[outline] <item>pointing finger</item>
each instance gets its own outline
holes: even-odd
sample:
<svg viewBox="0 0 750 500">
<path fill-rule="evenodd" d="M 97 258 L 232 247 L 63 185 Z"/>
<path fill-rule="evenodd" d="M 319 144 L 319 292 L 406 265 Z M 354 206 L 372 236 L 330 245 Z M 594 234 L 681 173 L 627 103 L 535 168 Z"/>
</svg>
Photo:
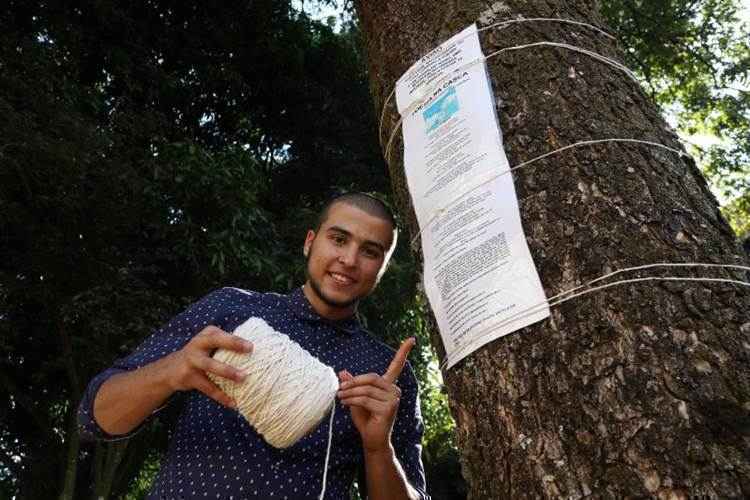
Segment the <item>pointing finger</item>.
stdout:
<svg viewBox="0 0 750 500">
<path fill-rule="evenodd" d="M 402 343 L 395 355 L 387 370 L 383 376 L 388 382 L 393 383 L 398 379 L 404 367 L 410 352 L 416 343 L 415 337 L 411 337 L 402 342 Z"/>
</svg>

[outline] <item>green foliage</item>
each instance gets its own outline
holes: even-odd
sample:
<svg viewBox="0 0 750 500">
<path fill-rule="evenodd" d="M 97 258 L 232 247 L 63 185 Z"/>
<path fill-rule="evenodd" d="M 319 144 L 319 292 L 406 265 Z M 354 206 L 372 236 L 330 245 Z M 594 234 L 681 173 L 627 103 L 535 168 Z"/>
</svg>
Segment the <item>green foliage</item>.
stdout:
<svg viewBox="0 0 750 500">
<path fill-rule="evenodd" d="M 158 473 L 161 461 L 158 455 L 153 453 L 148 455 L 143 462 L 137 475 L 133 480 L 127 492 L 122 496 L 122 500 L 144 500 L 149 492 L 150 488 Z"/>
<path fill-rule="evenodd" d="M 81 2 L 72 8 L 65 2 L 6 2 L 0 9 L 0 160 L 0 224 L 4 258 L 0 260 L 0 339 L 5 355 L 0 362 L 0 482 L 4 492 L 26 498 L 57 497 L 69 443 L 69 424 L 87 381 L 194 299 L 220 285 L 237 285 L 260 290 L 283 290 L 299 284 L 299 252 L 304 234 L 300 214 L 311 211 L 334 187 L 356 184 L 366 191 L 388 186 L 375 142 L 368 132 L 373 120 L 354 29 L 341 34 L 294 11 L 286 1 L 269 0 L 216 7 L 204 3 L 161 1 L 144 5 L 108 2 Z M 138 473 L 142 461 L 164 445 L 154 425 L 130 442 L 111 485 L 93 484 L 104 475 L 90 445 L 80 447 L 76 498 L 87 498 L 96 487 L 124 493 L 129 484 L 142 491 L 149 476 Z"/>
<path fill-rule="evenodd" d="M 262 208 L 262 202 L 269 192 L 268 173 L 248 151 L 230 146 L 219 152 L 208 151 L 192 143 L 174 143 L 153 147 L 155 156 L 152 160 L 153 179 L 144 188 L 153 201 L 164 205 L 167 224 L 158 231 L 164 240 L 173 242 L 172 252 L 191 264 L 187 271 L 205 282 L 220 286 L 223 280 L 240 280 L 245 276 L 269 276 L 271 283 L 263 283 L 267 287 L 284 278 L 278 263 L 285 258 L 284 248 L 272 245 L 278 238 L 270 213 Z"/>
<path fill-rule="evenodd" d="M 728 203 L 723 211 L 740 236 L 750 223 L 750 214 L 747 210 L 750 201 L 750 27 L 738 21 L 738 10 L 742 5 L 735 0 L 675 0 L 652 2 L 636 0 L 608 0 L 603 3 L 603 12 L 610 25 L 614 27 L 629 56 L 629 64 L 640 74 L 656 101 L 676 113 L 679 130 L 685 135 L 704 134 L 717 137 L 719 143 L 703 148 L 693 148 L 713 188 Z"/>
<path fill-rule="evenodd" d="M 747 215 L 750 214 L 750 197 L 744 195 L 733 200 L 722 208 L 723 213 L 730 223 L 739 237 L 744 240 L 750 239 L 750 217 Z"/>
<path fill-rule="evenodd" d="M 157 0 L 145 4 L 107 1 L 6 1 L 0 9 L 0 248 L 0 349 L 0 497 L 53 498 L 59 494 L 73 411 L 88 380 L 191 301 L 218 286 L 234 285 L 261 290 L 286 291 L 303 280 L 302 240 L 321 202 L 337 189 L 388 192 L 390 183 L 379 152 L 359 29 L 349 20 L 335 33 L 330 22 L 316 22 L 284 0 L 223 3 Z M 605 11 L 655 98 L 665 105 L 679 104 L 681 125 L 687 132 L 704 131 L 716 134 L 724 141 L 703 158 L 711 177 L 733 200 L 725 210 L 740 233 L 748 229 L 748 72 L 750 68 L 747 31 L 731 26 L 736 4 L 730 0 L 651 2 L 612 0 L 604 3 Z M 436 499 L 462 496 L 451 420 L 425 324 L 427 306 L 417 291 L 419 275 L 403 235 L 390 269 L 377 290 L 360 311 L 367 326 L 393 346 L 409 334 L 419 342 L 410 359 L 422 386 L 422 410 L 426 425 L 424 459 Z M 143 498 L 154 475 L 166 438 L 167 414 L 130 440 L 110 486 L 112 497 Z M 90 498 L 106 464 L 97 463 L 95 449 L 87 444 L 79 449 L 76 498 Z"/>
</svg>

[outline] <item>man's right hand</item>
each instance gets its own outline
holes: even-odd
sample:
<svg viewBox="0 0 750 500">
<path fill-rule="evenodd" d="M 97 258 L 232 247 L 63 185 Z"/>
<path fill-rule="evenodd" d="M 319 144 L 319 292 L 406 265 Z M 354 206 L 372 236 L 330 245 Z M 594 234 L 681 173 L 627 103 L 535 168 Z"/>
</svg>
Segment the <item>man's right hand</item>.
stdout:
<svg viewBox="0 0 750 500">
<path fill-rule="evenodd" d="M 137 369 L 115 374 L 103 383 L 96 394 L 93 406 L 93 418 L 105 432 L 112 435 L 123 435 L 133 430 L 166 401 L 175 391 L 198 390 L 219 403 L 229 407 L 236 407 L 235 402 L 208 378 L 208 373 L 240 382 L 244 379 L 244 374 L 235 368 L 211 358 L 211 354 L 217 349 L 222 348 L 244 353 L 252 352 L 252 344 L 238 337 L 225 332 L 214 326 L 208 326 L 196 335 L 181 349 Z"/>
<path fill-rule="evenodd" d="M 214 351 L 218 349 L 225 349 L 243 353 L 251 353 L 253 347 L 252 343 L 232 334 L 226 332 L 215 326 L 209 325 L 196 335 L 181 349 L 169 355 L 165 359 L 169 366 L 169 383 L 173 391 L 197 390 L 221 404 L 231 408 L 236 408 L 236 402 L 207 377 L 207 372 L 237 382 L 242 382 L 246 376 L 244 372 L 229 365 L 218 361 L 211 357 Z"/>
</svg>

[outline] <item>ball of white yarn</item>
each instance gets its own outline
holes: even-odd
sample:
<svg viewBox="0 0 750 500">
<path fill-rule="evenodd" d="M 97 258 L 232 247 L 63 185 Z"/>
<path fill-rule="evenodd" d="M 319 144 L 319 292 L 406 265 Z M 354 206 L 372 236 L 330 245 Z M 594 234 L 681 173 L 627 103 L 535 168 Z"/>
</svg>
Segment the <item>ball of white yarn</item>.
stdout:
<svg viewBox="0 0 750 500">
<path fill-rule="evenodd" d="M 252 342 L 254 347 L 250 354 L 221 349 L 214 354 L 214 359 L 233 366 L 249 374 L 241 384 L 210 373 L 208 377 L 236 401 L 238 410 L 268 443 L 280 449 L 291 446 L 317 426 L 333 406 L 339 382 L 334 370 L 321 362 L 284 334 L 277 332 L 261 318 L 251 318 L 235 329 L 234 334 Z"/>
</svg>

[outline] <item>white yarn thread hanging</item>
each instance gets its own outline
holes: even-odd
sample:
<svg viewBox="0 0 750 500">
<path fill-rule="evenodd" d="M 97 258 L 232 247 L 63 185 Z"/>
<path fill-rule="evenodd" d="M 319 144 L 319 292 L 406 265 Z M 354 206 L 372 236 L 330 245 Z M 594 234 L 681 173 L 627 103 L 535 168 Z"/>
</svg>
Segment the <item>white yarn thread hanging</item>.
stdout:
<svg viewBox="0 0 750 500">
<path fill-rule="evenodd" d="M 261 318 L 254 317 L 249 319 L 235 329 L 234 334 L 253 343 L 253 350 L 250 354 L 222 349 L 217 350 L 213 358 L 247 373 L 245 380 L 241 383 L 208 373 L 209 378 L 236 402 L 238 411 L 263 437 L 268 443 L 277 448 L 286 448 L 294 444 L 318 426 L 326 414 L 330 411 L 328 440 L 323 469 L 322 488 L 318 499 L 323 499 L 325 495 L 328 464 L 331 450 L 336 393 L 339 387 L 339 381 L 333 369 L 320 361 L 287 336 L 275 330 Z"/>
<path fill-rule="evenodd" d="M 316 427 L 333 407 L 339 382 L 334 370 L 321 362 L 287 336 L 276 331 L 262 319 L 253 317 L 235 329 L 234 334 L 253 343 L 253 351 L 249 354 L 220 349 L 213 356 L 216 360 L 230 365 L 246 373 L 247 377 L 240 383 L 214 375 L 208 375 L 225 393 L 235 400 L 238 410 L 268 443 L 277 448 L 288 448 Z"/>
</svg>

